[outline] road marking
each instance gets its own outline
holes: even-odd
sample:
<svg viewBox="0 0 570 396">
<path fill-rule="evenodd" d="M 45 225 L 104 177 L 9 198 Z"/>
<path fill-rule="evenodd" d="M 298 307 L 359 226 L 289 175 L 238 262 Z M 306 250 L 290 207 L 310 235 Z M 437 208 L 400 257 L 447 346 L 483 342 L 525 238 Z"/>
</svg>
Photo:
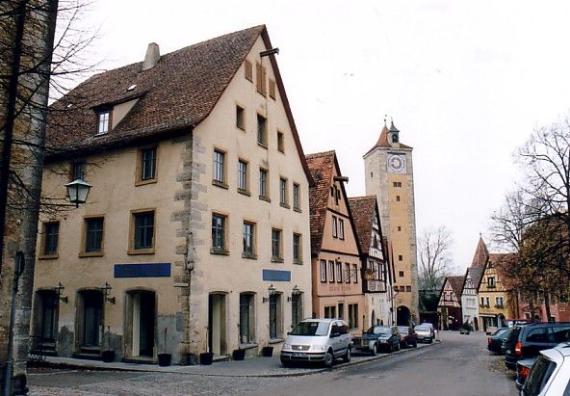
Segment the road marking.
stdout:
<svg viewBox="0 0 570 396">
<path fill-rule="evenodd" d="M 60 370 L 56 371 L 43 373 L 29 373 L 28 376 L 43 376 L 61 374 L 65 374 L 70 373 L 79 372 L 82 370 Z"/>
</svg>

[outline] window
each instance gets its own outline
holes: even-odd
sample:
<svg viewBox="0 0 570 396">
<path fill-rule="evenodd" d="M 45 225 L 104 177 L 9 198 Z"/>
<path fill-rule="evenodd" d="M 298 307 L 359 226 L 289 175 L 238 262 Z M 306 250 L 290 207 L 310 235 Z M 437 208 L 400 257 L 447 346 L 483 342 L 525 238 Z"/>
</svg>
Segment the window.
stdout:
<svg viewBox="0 0 570 396">
<path fill-rule="evenodd" d="M 326 260 L 320 260 L 320 278 L 321 282 L 326 282 L 327 280 L 327 264 Z"/>
<path fill-rule="evenodd" d="M 402 183 L 400 182 L 393 182 L 393 187 L 397 187 L 398 188 L 402 187 Z"/>
<path fill-rule="evenodd" d="M 245 112 L 244 108 L 238 105 L 236 105 L 236 127 L 242 130 L 245 130 Z"/>
<path fill-rule="evenodd" d="M 344 240 L 344 220 L 339 218 L 338 221 L 338 227 L 339 225 L 338 233 L 339 239 Z"/>
<path fill-rule="evenodd" d="M 269 315 L 270 339 L 276 339 L 281 338 L 282 334 L 281 315 L 281 294 L 277 293 L 272 293 L 269 298 Z"/>
<path fill-rule="evenodd" d="M 85 169 L 86 163 L 83 161 L 75 161 L 71 163 L 70 181 L 73 181 L 79 179 L 86 180 L 85 177 Z"/>
<path fill-rule="evenodd" d="M 293 233 L 293 263 L 298 264 L 302 264 L 302 241 L 301 234 L 295 233 Z"/>
<path fill-rule="evenodd" d="M 239 309 L 240 309 L 239 327 L 240 335 L 240 343 L 243 344 L 255 343 L 255 308 L 254 303 L 255 295 L 252 293 L 240 293 Z"/>
<path fill-rule="evenodd" d="M 396 201 L 399 202 L 401 201 L 399 200 L 401 200 L 399 195 L 396 196 Z"/>
<path fill-rule="evenodd" d="M 483 297 L 481 297 L 480 301 L 481 299 L 480 305 L 483 306 L 485 305 L 485 301 Z"/>
<path fill-rule="evenodd" d="M 570 325 L 565 325 L 563 326 L 554 326 L 550 329 L 552 329 L 552 337 L 554 338 L 554 342 L 557 343 L 567 342 L 570 341 Z"/>
<path fill-rule="evenodd" d="M 494 277 L 488 277 L 487 280 L 487 286 L 490 288 L 494 288 L 496 286 L 495 279 Z"/>
<path fill-rule="evenodd" d="M 336 307 L 334 306 L 325 306 L 325 310 L 324 315 L 325 318 L 332 319 L 336 318 Z"/>
<path fill-rule="evenodd" d="M 296 210 L 300 210 L 300 185 L 296 183 L 294 183 L 293 186 L 293 208 Z"/>
<path fill-rule="evenodd" d="M 302 321 L 303 317 L 302 293 L 297 292 L 292 294 L 291 299 L 292 320 L 291 323 L 292 328 Z"/>
<path fill-rule="evenodd" d="M 243 257 L 254 258 L 255 256 L 255 224 L 253 223 L 244 221 L 243 226 L 243 250 L 242 255 Z"/>
<path fill-rule="evenodd" d="M 238 162 L 238 168 L 237 166 L 238 176 L 237 178 L 238 182 L 238 191 L 242 192 L 247 192 L 249 191 L 248 168 L 248 163 L 245 161 L 240 159 Z"/>
<path fill-rule="evenodd" d="M 406 286 L 406 292 L 411 292 L 411 286 Z"/>
<path fill-rule="evenodd" d="M 354 329 L 358 328 L 358 304 L 349 304 L 348 307 L 348 324 L 350 329 Z"/>
<path fill-rule="evenodd" d="M 259 198 L 264 200 L 269 201 L 268 180 L 268 172 L 266 169 L 260 168 L 259 175 Z"/>
<path fill-rule="evenodd" d="M 132 246 L 132 250 L 137 251 L 148 251 L 154 249 L 154 234 L 155 226 L 154 228 L 155 220 L 154 222 L 155 212 L 153 211 L 133 212 L 133 221 L 134 229 Z"/>
<path fill-rule="evenodd" d="M 257 114 L 257 140 L 258 144 L 264 147 L 267 147 L 267 123 L 266 118 L 261 115 Z"/>
<path fill-rule="evenodd" d="M 349 263 L 345 263 L 345 270 L 344 275 L 345 283 L 350 283 L 351 281 L 351 274 L 350 265 Z"/>
<path fill-rule="evenodd" d="M 344 319 L 344 303 L 339 303 L 338 306 L 338 318 L 340 319 Z"/>
<path fill-rule="evenodd" d="M 532 329 L 528 332 L 528 334 L 526 338 L 526 342 L 530 343 L 533 342 L 540 342 L 544 343 L 548 342 L 548 330 L 546 326 L 542 327 L 540 327 Z"/>
<path fill-rule="evenodd" d="M 399 261 L 403 261 L 403 256 L 402 255 L 398 255 L 398 259 Z"/>
<path fill-rule="evenodd" d="M 399 271 L 399 277 L 404 277 L 404 271 Z"/>
<path fill-rule="evenodd" d="M 226 216 L 218 214 L 212 214 L 212 253 L 226 253 Z"/>
<path fill-rule="evenodd" d="M 269 79 L 269 97 L 275 100 L 276 98 L 276 84 L 274 80 L 273 79 Z"/>
<path fill-rule="evenodd" d="M 266 86 L 267 85 L 266 78 L 266 72 L 265 67 L 263 67 L 260 63 L 256 63 L 256 84 L 257 92 L 264 96 L 266 96 L 267 89 Z"/>
<path fill-rule="evenodd" d="M 245 77 L 248 81 L 253 82 L 253 66 L 251 62 L 247 60 L 245 60 L 244 65 Z"/>
<path fill-rule="evenodd" d="M 335 270 L 334 261 L 330 260 L 332 261 L 328 261 L 328 279 L 330 283 L 334 283 L 335 281 Z"/>
<path fill-rule="evenodd" d="M 156 170 L 157 150 L 155 146 L 151 148 L 147 148 L 139 150 L 139 161 L 138 180 L 143 182 L 153 180 L 156 178 Z"/>
<path fill-rule="evenodd" d="M 340 262 L 336 262 L 336 279 L 337 283 L 342 283 L 342 263 Z"/>
<path fill-rule="evenodd" d="M 101 216 L 97 218 L 91 218 L 85 219 L 84 253 L 101 253 L 103 249 L 103 232 L 104 220 Z"/>
<path fill-rule="evenodd" d="M 213 182 L 219 184 L 225 184 L 225 153 L 218 150 L 214 150 L 213 163 Z"/>
<path fill-rule="evenodd" d="M 485 303 L 486 307 L 490 307 L 490 301 L 489 297 L 486 297 L 485 299 Z"/>
<path fill-rule="evenodd" d="M 354 283 L 358 283 L 358 269 L 357 264 L 352 264 L 352 270 L 354 279 Z"/>
<path fill-rule="evenodd" d="M 97 134 L 100 135 L 108 133 L 108 132 L 110 128 L 110 122 L 111 114 L 110 110 L 106 110 L 98 113 L 98 127 Z"/>
<path fill-rule="evenodd" d="M 278 131 L 277 134 L 277 147 L 280 152 L 284 153 L 285 150 L 284 145 L 284 135 L 283 133 Z"/>
<path fill-rule="evenodd" d="M 333 215 L 332 218 L 332 234 L 333 238 L 337 238 L 338 236 L 338 232 L 337 217 Z"/>
<path fill-rule="evenodd" d="M 58 250 L 59 228 L 59 222 L 45 222 L 44 225 L 43 248 L 42 250 L 43 256 L 57 256 Z"/>
<path fill-rule="evenodd" d="M 496 297 L 496 305 L 498 308 L 503 307 L 504 302 L 503 297 Z"/>
<path fill-rule="evenodd" d="M 272 261 L 282 261 L 282 230 L 273 228 L 272 230 L 271 245 L 272 257 Z"/>
<path fill-rule="evenodd" d="M 397 229 L 397 231 L 401 231 L 401 226 L 398 226 Z"/>
<path fill-rule="evenodd" d="M 284 207 L 289 207 L 288 202 L 288 196 L 287 179 L 283 178 L 280 178 L 280 205 Z"/>
</svg>

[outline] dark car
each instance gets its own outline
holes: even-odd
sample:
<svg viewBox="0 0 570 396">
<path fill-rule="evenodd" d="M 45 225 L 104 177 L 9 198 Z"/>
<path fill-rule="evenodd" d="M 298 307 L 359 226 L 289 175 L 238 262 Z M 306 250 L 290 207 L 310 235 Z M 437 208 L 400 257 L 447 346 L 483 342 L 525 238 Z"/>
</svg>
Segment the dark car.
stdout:
<svg viewBox="0 0 570 396">
<path fill-rule="evenodd" d="M 488 337 L 488 347 L 487 345 L 488 350 L 497 354 L 504 354 L 507 340 L 512 331 L 512 328 L 500 328 L 494 333 Z"/>
<path fill-rule="evenodd" d="M 541 350 L 554 348 L 558 344 L 566 341 L 570 341 L 570 322 L 559 322 L 555 323 L 535 323 L 527 325 L 513 327 L 513 329 L 505 345 L 505 365 L 510 369 L 515 370 L 517 361 L 521 359 L 537 356 Z"/>
<path fill-rule="evenodd" d="M 413 326 L 398 326 L 398 329 L 400 333 L 400 340 L 401 346 L 413 347 L 416 348 L 418 343 L 417 335 L 415 331 Z"/>
<path fill-rule="evenodd" d="M 361 337 L 353 337 L 353 349 L 357 351 L 365 351 L 374 354 L 381 351 L 386 351 L 390 352 L 400 349 L 400 336 L 398 327 L 394 326 L 390 327 L 386 326 L 373 326 L 366 331 Z"/>
</svg>

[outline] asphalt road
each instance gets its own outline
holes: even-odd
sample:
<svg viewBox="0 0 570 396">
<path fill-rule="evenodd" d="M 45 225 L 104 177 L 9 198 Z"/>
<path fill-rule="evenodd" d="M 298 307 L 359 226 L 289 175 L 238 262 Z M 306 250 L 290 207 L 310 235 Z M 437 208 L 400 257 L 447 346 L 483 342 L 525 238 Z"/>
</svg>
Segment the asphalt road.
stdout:
<svg viewBox="0 0 570 396">
<path fill-rule="evenodd" d="M 64 370 L 45 370 L 31 373 L 29 378 L 32 395 L 79 395 L 84 396 L 107 395 L 298 395 L 346 395 L 350 396 L 365 395 L 435 395 L 439 396 L 454 395 L 474 395 L 497 396 L 516 395 L 516 389 L 512 380 L 512 374 L 504 369 L 502 358 L 487 353 L 485 338 L 482 334 L 465 336 L 454 333 L 445 333 L 441 344 L 354 366 L 334 369 L 328 372 L 302 377 L 278 378 L 218 378 L 159 373 L 107 372 Z"/>
</svg>

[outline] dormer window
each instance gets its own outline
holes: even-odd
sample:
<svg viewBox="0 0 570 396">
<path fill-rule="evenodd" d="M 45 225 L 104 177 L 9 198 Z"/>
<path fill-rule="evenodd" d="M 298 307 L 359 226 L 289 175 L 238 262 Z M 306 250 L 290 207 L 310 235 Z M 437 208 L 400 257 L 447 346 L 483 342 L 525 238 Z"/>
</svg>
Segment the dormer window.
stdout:
<svg viewBox="0 0 570 396">
<path fill-rule="evenodd" d="M 108 133 L 110 128 L 111 111 L 109 110 L 103 110 L 105 111 L 101 111 L 97 114 L 98 118 L 98 127 L 97 134 L 99 135 Z"/>
</svg>

